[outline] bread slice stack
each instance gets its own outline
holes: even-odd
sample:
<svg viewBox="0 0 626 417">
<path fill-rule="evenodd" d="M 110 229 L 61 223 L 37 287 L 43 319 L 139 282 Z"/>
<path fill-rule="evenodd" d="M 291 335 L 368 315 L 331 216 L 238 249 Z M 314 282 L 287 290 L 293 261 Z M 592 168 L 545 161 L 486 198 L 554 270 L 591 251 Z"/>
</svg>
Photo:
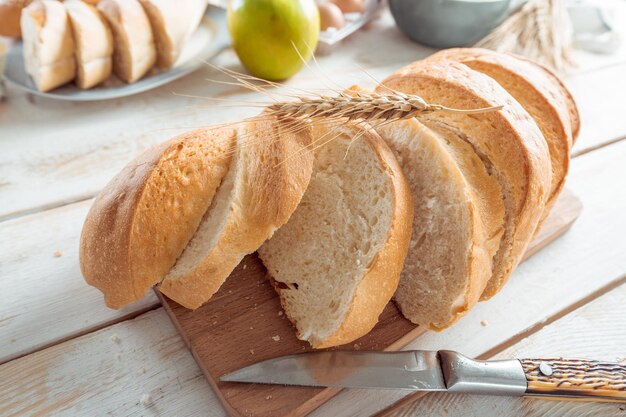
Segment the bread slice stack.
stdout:
<svg viewBox="0 0 626 417">
<path fill-rule="evenodd" d="M 185 307 L 194 309 L 209 301 L 244 256 L 257 250 L 286 314 L 295 327 L 299 338 L 320 349 L 349 343 L 371 331 L 389 300 L 394 299 L 404 316 L 413 323 L 439 331 L 455 323 L 478 302 L 494 296 L 506 282 L 556 200 L 567 174 L 570 150 L 578 131 L 580 118 L 571 95 L 553 73 L 523 58 L 474 49 L 444 51 L 392 73 L 370 94 L 354 86 L 345 95 L 377 96 L 379 107 L 373 106 L 359 119 L 334 116 L 303 119 L 280 118 L 269 112 L 235 126 L 195 131 L 154 148 L 127 166 L 105 189 L 96 200 L 86 220 L 81 239 L 81 268 L 87 282 L 103 291 L 107 304 L 116 308 L 140 298 L 151 285 Z M 478 112 L 436 111 L 411 113 L 404 107 L 397 113 L 387 105 L 400 93 L 424 98 L 426 102 L 460 110 L 492 109 Z M 331 102 L 324 103 L 323 114 L 333 115 Z M 356 114 L 341 107 L 341 115 Z M 308 107 L 300 114 L 313 115 Z"/>
<path fill-rule="evenodd" d="M 175 64 L 185 44 L 199 25 L 207 5 L 206 0 L 104 0 L 97 1 L 73 0 L 62 2 L 54 0 L 35 0 L 23 9 L 27 1 L 19 0 L 20 6 L 0 3 L 0 12 L 5 6 L 13 14 L 21 12 L 21 20 L 26 68 L 40 91 L 48 91 L 74 80 L 78 87 L 88 89 L 100 84 L 113 72 L 122 82 L 133 83 L 145 76 L 156 64 L 162 69 L 169 69 Z M 7 28 L 7 32 L 14 33 L 15 29 Z"/>
</svg>

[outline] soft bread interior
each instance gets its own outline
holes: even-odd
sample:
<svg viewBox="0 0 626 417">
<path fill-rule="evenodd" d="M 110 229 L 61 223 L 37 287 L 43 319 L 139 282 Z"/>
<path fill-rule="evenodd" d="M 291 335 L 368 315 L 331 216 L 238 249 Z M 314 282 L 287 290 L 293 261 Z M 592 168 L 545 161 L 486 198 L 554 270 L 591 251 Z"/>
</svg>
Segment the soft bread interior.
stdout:
<svg viewBox="0 0 626 417">
<path fill-rule="evenodd" d="M 438 329 L 448 326 L 458 319 L 460 315 L 476 303 L 491 274 L 491 256 L 485 248 L 486 237 L 474 194 L 459 166 L 445 146 L 442 139 L 415 119 L 385 125 L 377 129 L 381 136 L 393 150 L 409 181 L 414 200 L 413 235 L 395 299 L 405 316 L 414 323 Z"/>
<path fill-rule="evenodd" d="M 27 73 L 32 77 L 39 91 L 49 91 L 72 80 L 76 73 L 76 65 L 74 57 L 75 46 L 68 17 L 62 3 L 49 0 L 33 2 L 22 11 L 21 20 L 24 59 Z"/>
<path fill-rule="evenodd" d="M 174 267 L 167 273 L 166 279 L 179 279 L 194 271 L 206 256 L 214 249 L 224 232 L 224 229 L 232 212 L 236 209 L 237 201 L 237 189 L 234 185 L 242 179 L 238 177 L 237 160 L 236 156 L 231 163 L 227 174 L 220 185 L 211 205 L 205 214 L 194 236 L 185 249 L 177 261 Z"/>
<path fill-rule="evenodd" d="M 259 253 L 270 274 L 273 278 L 287 315 L 296 326 L 299 338 L 310 342 L 313 346 L 320 345 L 340 329 L 352 305 L 357 289 L 385 244 L 392 220 L 393 206 L 392 182 L 375 151 L 366 140 L 352 140 L 356 132 L 317 127 L 314 136 L 319 142 L 338 136 L 316 151 L 312 177 L 303 199 L 288 223 L 276 232 L 275 236 L 259 249 Z"/>
<path fill-rule="evenodd" d="M 78 69 L 76 84 L 81 88 L 91 88 L 108 78 L 112 70 L 113 39 L 110 30 L 104 18 L 95 7 L 78 0 L 69 0 L 64 3 L 71 21 L 76 47 L 76 57 Z"/>
<path fill-rule="evenodd" d="M 143 77 L 152 67 L 156 61 L 156 51 L 151 27 L 148 19 L 138 0 L 101 0 L 98 4 L 98 9 L 104 14 L 111 28 L 115 46 L 113 52 L 113 71 L 118 78 L 127 83 L 132 83 Z"/>
<path fill-rule="evenodd" d="M 206 0 L 179 0 L 175 1 L 153 0 L 140 0 L 143 7 L 150 21 L 154 36 L 157 53 L 157 65 L 161 68 L 167 69 L 173 67 L 183 48 L 185 43 L 197 28 L 201 20 L 207 5 Z"/>
</svg>

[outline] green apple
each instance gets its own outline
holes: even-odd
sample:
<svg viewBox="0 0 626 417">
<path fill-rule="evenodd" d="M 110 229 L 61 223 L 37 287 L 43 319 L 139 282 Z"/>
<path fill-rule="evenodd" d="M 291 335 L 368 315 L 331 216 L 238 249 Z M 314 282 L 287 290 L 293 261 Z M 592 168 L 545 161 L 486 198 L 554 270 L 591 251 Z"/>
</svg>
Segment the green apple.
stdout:
<svg viewBox="0 0 626 417">
<path fill-rule="evenodd" d="M 317 44 L 320 27 L 318 8 L 314 0 L 230 0 L 228 10 L 228 25 L 234 48 L 243 64 L 254 76 L 270 80 L 283 80 L 290 77 L 301 69 L 304 64 L 298 53 L 306 60 L 310 58 Z"/>
</svg>

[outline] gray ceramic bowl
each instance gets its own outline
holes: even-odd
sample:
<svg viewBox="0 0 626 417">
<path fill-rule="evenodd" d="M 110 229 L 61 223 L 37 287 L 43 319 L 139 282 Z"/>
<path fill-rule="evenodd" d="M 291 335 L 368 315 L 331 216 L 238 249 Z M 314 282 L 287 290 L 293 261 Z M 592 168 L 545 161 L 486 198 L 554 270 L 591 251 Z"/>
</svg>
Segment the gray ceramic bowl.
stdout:
<svg viewBox="0 0 626 417">
<path fill-rule="evenodd" d="M 399 28 L 412 39 L 422 44 L 439 48 L 466 46 L 472 45 L 478 41 L 504 20 L 507 14 L 511 0 L 389 0 L 390 10 Z"/>
</svg>

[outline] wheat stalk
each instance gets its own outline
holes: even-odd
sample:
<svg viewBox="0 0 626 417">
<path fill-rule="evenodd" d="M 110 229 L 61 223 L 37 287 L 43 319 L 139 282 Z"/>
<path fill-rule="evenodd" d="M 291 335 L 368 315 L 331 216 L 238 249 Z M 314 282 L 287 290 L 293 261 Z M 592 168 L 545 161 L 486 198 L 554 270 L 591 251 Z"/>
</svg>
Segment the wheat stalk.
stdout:
<svg viewBox="0 0 626 417">
<path fill-rule="evenodd" d="M 518 53 L 560 71 L 565 71 L 574 66 L 574 61 L 571 55 L 572 48 L 571 31 L 571 24 L 563 0 L 530 0 L 489 34 L 475 45 L 500 52 L 509 52 Z"/>
<path fill-rule="evenodd" d="M 267 112 L 280 118 L 288 118 L 311 121 L 340 118 L 351 121 L 368 122 L 376 122 L 383 121 L 387 122 L 408 119 L 436 111 L 444 111 L 466 113 L 478 113 L 499 110 L 502 106 L 466 110 L 449 108 L 438 104 L 430 104 L 420 97 L 393 91 L 389 93 L 362 92 L 340 93 L 335 96 L 327 96 L 323 95 L 312 97 L 304 97 L 294 101 L 277 102 L 267 106 Z"/>
</svg>

